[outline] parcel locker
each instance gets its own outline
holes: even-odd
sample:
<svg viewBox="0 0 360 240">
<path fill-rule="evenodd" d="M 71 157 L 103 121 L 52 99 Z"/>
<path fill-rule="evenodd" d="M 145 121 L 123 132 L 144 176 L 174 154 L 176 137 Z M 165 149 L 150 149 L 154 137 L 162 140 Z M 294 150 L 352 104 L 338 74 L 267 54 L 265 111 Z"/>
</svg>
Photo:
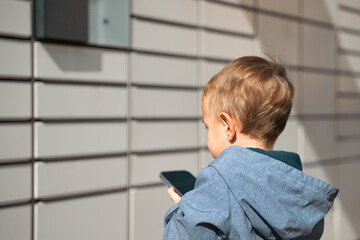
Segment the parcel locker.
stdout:
<svg viewBox="0 0 360 240">
<path fill-rule="evenodd" d="M 4 204 L 13 202 L 30 201 L 32 194 L 31 195 L 32 187 L 32 168 L 30 164 L 24 164 L 20 165 L 0 166 L 0 204 Z"/>
<path fill-rule="evenodd" d="M 198 68 L 198 64 L 196 60 L 152 55 L 133 53 L 131 56 L 131 62 L 132 66 L 131 70 L 132 78 L 133 83 L 149 85 L 181 86 L 190 86 L 195 87 L 197 86 Z"/>
<path fill-rule="evenodd" d="M 31 33 L 31 2 L 29 1 L 5 0 L 0 1 L 0 14 L 1 18 L 0 23 L 0 34 L 10 35 L 22 37 L 30 37 Z"/>
<path fill-rule="evenodd" d="M 112 194 L 100 195 L 86 198 L 80 198 L 61 201 L 39 203 L 35 205 L 36 227 L 37 240 L 51 240 L 78 239 L 97 240 L 101 239 L 114 240 L 126 240 L 127 227 L 127 197 L 126 193 L 116 193 Z"/>
<path fill-rule="evenodd" d="M 197 121 L 152 121 L 132 121 L 132 140 L 131 144 L 132 148 L 132 151 L 159 151 L 179 149 L 185 149 L 194 148 L 198 147 L 198 139 L 197 141 L 198 132 Z"/>
<path fill-rule="evenodd" d="M 1 153 L 0 162 L 4 162 L 20 160 L 29 160 L 31 157 L 32 140 L 31 127 L 30 123 L 8 123 L 4 124 L 0 124 L 0 151 Z"/>
<path fill-rule="evenodd" d="M 112 87 L 73 85 L 36 83 L 35 87 L 36 89 L 36 111 L 35 113 L 36 117 L 45 118 L 125 118 L 126 114 L 126 104 L 127 106 L 126 89 L 123 87 Z"/>
<path fill-rule="evenodd" d="M 126 123 L 122 122 L 98 123 L 39 123 L 41 122 L 35 124 L 35 131 L 37 135 L 37 146 L 36 153 L 39 158 L 50 157 L 65 157 L 83 155 L 121 153 L 126 151 Z"/>
<path fill-rule="evenodd" d="M 108 82 L 125 83 L 126 79 L 126 54 L 121 51 L 115 51 L 111 50 L 77 46 L 76 47 L 59 44 L 55 44 L 35 42 L 34 49 L 34 59 L 35 69 L 34 74 L 36 78 L 62 80 Z"/>
<path fill-rule="evenodd" d="M 75 194 L 98 191 L 123 188 L 127 186 L 127 163 L 125 157 L 115 157 L 111 158 L 104 158 L 84 160 L 77 160 L 54 162 L 37 162 L 35 166 L 36 172 L 36 180 L 37 188 L 36 197 L 44 197 Z"/>
<path fill-rule="evenodd" d="M 132 3 L 132 14 L 139 16 L 148 17 L 162 20 L 167 21 L 181 23 L 195 25 L 197 24 L 198 16 L 198 5 L 197 1 L 189 0 L 174 0 L 170 1 L 164 0 L 154 0 L 150 1 L 146 0 L 134 0 Z"/>
<path fill-rule="evenodd" d="M 31 240 L 32 227 L 31 205 L 21 205 L 23 206 L 9 207 L 0 209 L 0 239 L 6 239 L 27 240 Z"/>
<path fill-rule="evenodd" d="M 31 46 L 30 41 L 19 40 L 1 39 L 0 37 L 0 53 L 1 51 L 0 60 L 0 77 L 3 78 L 10 77 L 29 78 L 31 74 Z"/>
<path fill-rule="evenodd" d="M 166 24 L 154 23 L 136 19 L 132 20 L 133 32 L 132 30 L 133 48 L 137 50 L 143 50 L 184 55 L 189 55 L 196 56 L 198 47 L 198 34 L 196 29 L 179 26 L 170 26 Z"/>
</svg>

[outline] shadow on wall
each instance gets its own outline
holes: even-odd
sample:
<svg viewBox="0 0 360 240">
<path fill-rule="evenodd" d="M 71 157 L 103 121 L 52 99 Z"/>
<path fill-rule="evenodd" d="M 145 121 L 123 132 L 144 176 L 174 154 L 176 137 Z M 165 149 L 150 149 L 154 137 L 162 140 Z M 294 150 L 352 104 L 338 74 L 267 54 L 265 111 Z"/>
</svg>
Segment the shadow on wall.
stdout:
<svg viewBox="0 0 360 240">
<path fill-rule="evenodd" d="M 347 130 L 346 136 L 342 136 L 343 129 L 349 129 L 348 122 L 359 127 L 359 119 L 353 117 L 356 110 L 353 103 L 347 102 L 346 96 L 359 94 L 360 86 L 355 84 L 352 73 L 360 71 L 349 60 L 343 49 L 347 47 L 341 41 L 341 32 L 335 30 L 334 25 L 338 24 L 340 7 L 335 1 L 308 1 L 279 1 L 279 4 L 283 4 L 283 14 L 287 14 L 293 10 L 299 11 L 293 13 L 310 20 L 305 20 L 304 22 L 281 20 L 268 14 L 259 13 L 256 37 L 258 38 L 260 55 L 265 52 L 283 61 L 288 66 L 297 94 L 290 122 L 295 121 L 298 129 L 297 134 L 297 149 L 304 162 L 305 172 L 329 182 L 341 189 L 333 207 L 326 219 L 325 239 L 354 239 L 360 237 L 360 208 L 358 204 L 360 200 L 360 189 L 354 184 L 360 181 L 359 173 L 360 165 L 358 158 L 359 140 L 351 141 L 351 134 L 360 135 L 356 130 L 352 133 Z M 271 5 L 273 1 L 259 0 L 260 8 L 265 7 L 272 11 L 279 11 L 276 4 Z M 346 85 L 342 89 L 339 84 Z"/>
<path fill-rule="evenodd" d="M 360 208 L 359 204 L 360 200 L 360 189 L 357 185 L 360 181 L 360 174 L 359 176 L 360 166 L 359 155 L 360 143 L 359 139 L 360 133 L 360 120 L 358 116 L 359 110 L 358 104 L 360 103 L 359 98 L 353 98 L 353 96 L 358 96 L 360 92 L 359 76 L 360 72 L 359 65 L 354 64 L 353 56 L 347 54 L 344 50 L 350 46 L 345 46 L 346 42 L 343 42 L 342 37 L 340 32 L 336 32 L 335 42 L 337 57 L 337 64 L 335 67 L 340 73 L 335 76 L 335 113 L 338 113 L 340 117 L 336 119 L 334 129 L 335 154 L 338 164 L 329 167 L 330 171 L 328 174 L 330 180 L 340 188 L 340 194 L 337 201 L 338 212 L 338 216 L 334 216 L 334 224 L 339 223 L 341 228 L 339 238 L 346 235 L 346 239 L 360 239 Z M 359 62 L 360 59 L 358 54 L 356 62 Z M 360 40 L 357 44 L 360 51 Z"/>
<path fill-rule="evenodd" d="M 360 200 L 360 189 L 357 185 L 360 181 L 360 177 L 359 173 L 360 167 L 359 155 L 360 143 L 359 139 L 360 133 L 360 120 L 358 117 L 358 110 L 359 98 L 354 98 L 351 96 L 358 96 L 360 92 L 359 76 L 360 72 L 359 65 L 353 64 L 352 56 L 347 55 L 344 51 L 345 46 L 342 46 L 340 34 L 336 33 L 336 44 L 340 47 L 336 50 L 339 53 L 336 67 L 341 73 L 336 76 L 336 113 L 339 113 L 339 120 L 335 122 L 335 155 L 338 159 L 338 164 L 333 166 L 333 172 L 327 175 L 335 174 L 330 178 L 340 189 L 340 193 L 337 206 L 339 209 L 339 219 L 334 219 L 334 223 L 341 223 L 341 228 L 340 232 L 343 234 L 347 233 L 350 239 L 360 239 L 360 208 L 359 204 Z M 360 41 L 358 44 L 360 50 Z"/>
<path fill-rule="evenodd" d="M 83 72 L 99 72 L 102 70 L 103 62 L 103 57 L 100 51 L 92 50 L 92 51 L 88 49 L 83 52 L 81 48 L 69 47 L 66 48 L 57 46 L 52 44 L 43 44 L 38 48 L 44 48 L 45 51 L 39 51 L 45 54 L 53 60 L 52 62 L 56 63 L 56 67 L 60 69 L 64 72 L 80 73 Z M 75 58 L 76 62 L 73 62 Z M 83 61 L 80 60 L 83 59 Z"/>
</svg>

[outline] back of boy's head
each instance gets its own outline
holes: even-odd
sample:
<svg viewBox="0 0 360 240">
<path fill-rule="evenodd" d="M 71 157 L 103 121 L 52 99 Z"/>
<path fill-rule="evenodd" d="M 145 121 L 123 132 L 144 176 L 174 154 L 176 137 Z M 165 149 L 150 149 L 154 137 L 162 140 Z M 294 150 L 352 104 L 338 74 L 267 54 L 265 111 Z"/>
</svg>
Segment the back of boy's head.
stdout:
<svg viewBox="0 0 360 240">
<path fill-rule="evenodd" d="M 292 107 L 294 92 L 293 85 L 289 82 L 285 68 L 281 65 L 277 63 L 268 61 L 260 57 L 252 56 L 247 56 L 236 59 L 227 65 L 208 82 L 204 89 L 202 99 L 206 98 L 211 114 L 218 116 L 221 112 L 225 112 L 234 118 L 242 129 L 242 133 L 263 142 L 266 147 L 272 147 L 277 138 L 284 129 Z"/>
</svg>

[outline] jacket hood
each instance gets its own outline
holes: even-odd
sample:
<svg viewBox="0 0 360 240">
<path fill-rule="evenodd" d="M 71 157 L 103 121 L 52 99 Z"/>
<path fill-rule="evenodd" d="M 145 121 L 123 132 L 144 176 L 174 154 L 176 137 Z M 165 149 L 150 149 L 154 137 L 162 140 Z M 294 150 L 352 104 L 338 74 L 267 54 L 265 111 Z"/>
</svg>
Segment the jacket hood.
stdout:
<svg viewBox="0 0 360 240">
<path fill-rule="evenodd" d="M 241 147 L 235 146 L 227 149 L 209 165 L 217 170 L 228 186 L 231 192 L 245 213 L 257 234 L 267 239 L 319 239 L 323 230 L 323 219 L 331 207 L 339 190 L 335 187 L 321 180 L 306 174 L 280 161 L 263 154 Z M 288 156 L 294 156 L 293 152 Z"/>
</svg>

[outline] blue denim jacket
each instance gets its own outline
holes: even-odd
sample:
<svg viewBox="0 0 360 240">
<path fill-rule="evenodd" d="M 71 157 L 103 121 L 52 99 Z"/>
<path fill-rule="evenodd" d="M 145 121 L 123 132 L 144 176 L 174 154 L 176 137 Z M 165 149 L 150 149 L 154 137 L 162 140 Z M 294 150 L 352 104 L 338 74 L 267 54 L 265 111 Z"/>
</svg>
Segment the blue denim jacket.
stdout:
<svg viewBox="0 0 360 240">
<path fill-rule="evenodd" d="M 195 189 L 184 195 L 179 203 L 167 211 L 165 218 L 164 240 L 191 239 L 197 240 L 228 239 L 246 240 L 257 239 L 320 239 L 323 231 L 323 219 L 331 207 L 338 192 L 338 189 L 325 182 L 310 176 L 280 161 L 245 148 L 235 146 L 227 149 L 207 167 L 200 171 L 196 182 Z"/>
</svg>

